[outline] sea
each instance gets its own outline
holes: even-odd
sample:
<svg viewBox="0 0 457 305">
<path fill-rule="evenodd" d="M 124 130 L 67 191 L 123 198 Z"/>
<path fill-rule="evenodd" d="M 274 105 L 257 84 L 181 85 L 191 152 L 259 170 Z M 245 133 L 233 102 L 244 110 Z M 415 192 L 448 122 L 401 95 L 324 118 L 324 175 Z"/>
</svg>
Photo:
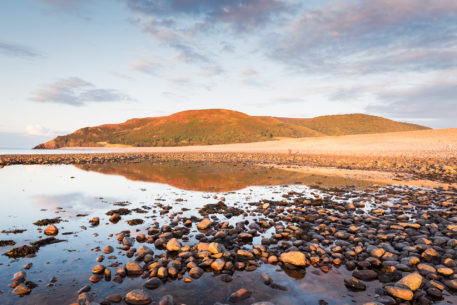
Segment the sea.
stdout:
<svg viewBox="0 0 457 305">
<path fill-rule="evenodd" d="M 32 154 L 66 154 L 87 153 L 107 153 L 114 152 L 116 151 L 98 150 L 69 150 L 55 149 L 57 150 L 51 149 L 35 149 L 13 148 L 0 148 L 0 155 L 4 155 L 17 154 L 21 155 Z"/>
</svg>

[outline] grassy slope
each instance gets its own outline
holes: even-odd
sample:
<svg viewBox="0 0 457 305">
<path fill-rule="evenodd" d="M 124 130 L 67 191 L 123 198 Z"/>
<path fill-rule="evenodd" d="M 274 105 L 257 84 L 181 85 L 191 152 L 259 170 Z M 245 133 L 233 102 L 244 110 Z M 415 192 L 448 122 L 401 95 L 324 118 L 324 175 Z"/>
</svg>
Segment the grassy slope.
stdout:
<svg viewBox="0 0 457 305">
<path fill-rule="evenodd" d="M 239 112 L 221 109 L 211 109 L 207 110 L 194 110 L 181 112 L 165 117 L 160 117 L 137 119 L 132 119 L 120 124 L 111 124 L 82 128 L 69 135 L 58 137 L 51 141 L 37 146 L 37 148 L 52 148 L 81 146 L 85 147 L 106 145 L 103 143 L 137 146 L 175 146 L 207 144 L 241 143 L 271 140 L 277 137 L 290 137 L 294 138 L 330 135 L 337 135 L 402 131 L 425 129 L 421 126 L 397 122 L 378 117 L 359 114 L 335 116 L 327 116 L 310 119 L 300 119 L 265 117 L 255 117 Z"/>
<path fill-rule="evenodd" d="M 418 125 L 407 123 L 398 122 L 387 119 L 381 117 L 362 114 L 348 114 L 344 115 L 334 115 L 322 116 L 309 119 L 302 119 L 280 118 L 284 122 L 304 126 L 330 136 L 361 134 L 380 133 L 406 131 L 420 130 L 429 128 Z"/>
</svg>

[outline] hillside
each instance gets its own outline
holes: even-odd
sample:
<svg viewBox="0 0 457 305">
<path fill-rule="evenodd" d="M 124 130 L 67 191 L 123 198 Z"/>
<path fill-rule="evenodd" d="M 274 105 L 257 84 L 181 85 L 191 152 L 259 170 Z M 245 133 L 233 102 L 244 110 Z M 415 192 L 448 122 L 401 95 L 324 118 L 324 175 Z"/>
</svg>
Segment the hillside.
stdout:
<svg viewBox="0 0 457 305">
<path fill-rule="evenodd" d="M 360 134 L 383 133 L 391 132 L 410 131 L 428 129 L 428 128 L 418 125 L 394 121 L 380 117 L 362 114 L 347 114 L 345 115 L 331 115 L 321 116 L 309 119 L 280 118 L 280 120 L 286 123 L 294 124 L 306 127 L 326 135 L 333 136 Z"/>
<path fill-rule="evenodd" d="M 329 135 L 340 135 L 419 130 L 428 128 L 421 126 L 393 121 L 379 117 L 361 114 L 326 116 L 309 119 L 303 119 L 268 117 L 264 116 L 260 117 L 252 116 L 239 112 L 222 109 L 209 109 L 207 110 L 193 110 L 176 113 L 169 116 L 137 119 L 132 119 L 120 124 L 109 124 L 79 129 L 73 133 L 65 136 L 60 136 L 48 142 L 38 145 L 35 149 L 51 149 L 65 147 L 133 146 L 140 147 L 203 145 L 233 143 L 241 143 L 267 141 L 277 138 L 294 138 L 315 137 Z"/>
</svg>

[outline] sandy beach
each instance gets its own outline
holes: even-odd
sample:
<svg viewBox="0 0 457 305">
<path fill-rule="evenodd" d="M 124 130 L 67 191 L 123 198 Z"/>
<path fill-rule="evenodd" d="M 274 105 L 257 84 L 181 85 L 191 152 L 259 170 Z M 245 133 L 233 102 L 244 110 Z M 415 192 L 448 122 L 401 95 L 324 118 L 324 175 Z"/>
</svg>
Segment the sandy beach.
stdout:
<svg viewBox="0 0 457 305">
<path fill-rule="evenodd" d="M 198 146 L 162 147 L 66 147 L 61 149 L 82 150 L 102 150 L 122 152 L 152 152 L 156 153 L 165 152 L 195 152 L 274 153 L 311 154 L 370 156 L 397 156 L 420 157 L 431 157 L 444 158 L 457 157 L 457 128 L 443 129 L 375 134 L 340 136 L 316 137 L 293 139 L 285 139 L 264 142 Z"/>
</svg>

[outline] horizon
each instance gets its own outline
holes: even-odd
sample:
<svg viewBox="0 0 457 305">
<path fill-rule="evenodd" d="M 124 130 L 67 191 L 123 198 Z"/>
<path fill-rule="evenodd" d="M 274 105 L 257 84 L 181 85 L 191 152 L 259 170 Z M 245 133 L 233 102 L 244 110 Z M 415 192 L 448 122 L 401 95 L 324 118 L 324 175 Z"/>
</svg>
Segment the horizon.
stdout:
<svg viewBox="0 0 457 305">
<path fill-rule="evenodd" d="M 0 148 L 27 148 L 84 127 L 120 123 L 133 118 L 165 116 L 188 109 L 232 109 L 254 116 L 308 118 L 325 115 L 360 113 L 436 128 L 457 128 L 457 1 L 407 0 L 401 2 L 388 0 L 320 1 L 259 0 L 211 1 L 202 0 L 182 1 L 121 0 L 117 1 L 69 0 L 28 0 L 4 3 L 0 15 L 0 25 L 6 30 L 0 36 L 0 63 L 4 72 L 1 77 L 0 105 L 3 113 L 0 125 Z"/>
</svg>

